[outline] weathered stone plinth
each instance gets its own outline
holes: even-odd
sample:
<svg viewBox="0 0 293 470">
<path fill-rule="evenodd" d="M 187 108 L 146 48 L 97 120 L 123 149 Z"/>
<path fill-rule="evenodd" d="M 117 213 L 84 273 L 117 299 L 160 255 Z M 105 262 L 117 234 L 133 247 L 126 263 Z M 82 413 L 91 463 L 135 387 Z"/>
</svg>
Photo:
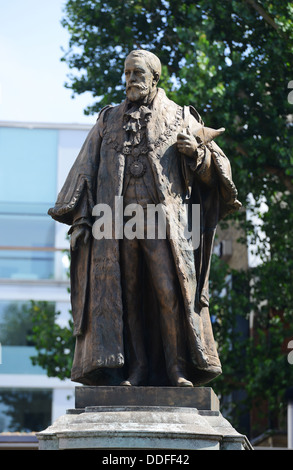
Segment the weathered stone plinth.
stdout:
<svg viewBox="0 0 293 470">
<path fill-rule="evenodd" d="M 158 387 L 76 387 L 75 409 L 68 411 L 45 430 L 37 434 L 40 450 L 83 449 L 136 449 L 219 450 L 248 450 L 252 448 L 246 437 L 238 433 L 220 413 L 218 400 L 212 389 L 208 387 L 188 388 Z"/>
</svg>

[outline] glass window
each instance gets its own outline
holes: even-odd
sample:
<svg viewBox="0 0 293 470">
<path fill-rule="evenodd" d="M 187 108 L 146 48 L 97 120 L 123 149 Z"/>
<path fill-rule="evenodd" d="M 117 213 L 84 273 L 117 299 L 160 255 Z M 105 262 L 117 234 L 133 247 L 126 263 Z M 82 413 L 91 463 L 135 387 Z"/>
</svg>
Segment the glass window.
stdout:
<svg viewBox="0 0 293 470">
<path fill-rule="evenodd" d="M 54 254 L 55 224 L 53 220 L 47 217 L 36 215 L 0 214 L 0 226 L 4 228 L 0 232 L 0 278 L 23 279 L 49 279 L 54 277 Z"/>
<path fill-rule="evenodd" d="M 57 155 L 58 135 L 58 131 L 51 129 L 0 128 L 0 201 L 21 203 L 25 202 L 38 203 L 50 203 L 55 201 L 56 190 Z"/>
<path fill-rule="evenodd" d="M 11 432 L 37 432 L 46 429 L 51 423 L 52 394 L 52 390 L 24 389 L 0 389 L 0 432 L 8 431 Z"/>
<path fill-rule="evenodd" d="M 30 346 L 31 344 L 27 338 L 31 331 L 32 325 L 30 311 L 30 303 L 18 301 L 0 300 L 0 343 L 4 346 Z"/>
<path fill-rule="evenodd" d="M 26 302 L 4 300 L 0 302 L 0 333 L 1 355 L 0 374 L 46 375 L 46 371 L 42 366 L 33 364 L 32 358 L 37 356 L 38 352 L 35 348 L 32 336 L 34 323 L 32 313 L 32 306 L 31 302 Z M 53 323 L 56 305 L 54 302 L 46 302 L 46 315 L 50 324 L 50 318 Z M 68 311 L 67 319 L 70 315 Z"/>
<path fill-rule="evenodd" d="M 0 128 L 0 267 L 0 279 L 49 279 L 54 278 L 55 253 L 54 249 L 55 239 L 55 223 L 47 214 L 48 208 L 53 206 L 56 197 L 58 130 L 48 129 Z"/>
</svg>

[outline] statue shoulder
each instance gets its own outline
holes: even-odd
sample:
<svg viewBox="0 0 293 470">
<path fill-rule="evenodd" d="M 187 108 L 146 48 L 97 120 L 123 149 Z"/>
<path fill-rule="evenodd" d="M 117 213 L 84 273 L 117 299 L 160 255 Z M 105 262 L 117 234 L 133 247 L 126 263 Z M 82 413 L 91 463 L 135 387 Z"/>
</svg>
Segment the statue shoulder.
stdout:
<svg viewBox="0 0 293 470">
<path fill-rule="evenodd" d="M 113 108 L 113 106 L 111 105 L 106 105 L 106 106 L 102 108 L 99 112 L 97 119 L 97 121 L 101 120 L 104 121 L 105 117 L 106 114 L 109 109 Z"/>
</svg>

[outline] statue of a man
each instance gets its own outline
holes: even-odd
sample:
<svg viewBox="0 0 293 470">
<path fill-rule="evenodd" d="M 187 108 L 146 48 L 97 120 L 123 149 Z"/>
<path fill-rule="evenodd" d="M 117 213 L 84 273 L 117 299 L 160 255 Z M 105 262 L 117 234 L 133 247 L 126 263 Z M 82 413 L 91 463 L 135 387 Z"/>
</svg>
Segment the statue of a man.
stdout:
<svg viewBox="0 0 293 470">
<path fill-rule="evenodd" d="M 73 381 L 89 385 L 115 385 L 192 386 L 206 383 L 221 373 L 221 366 L 214 341 L 209 313 L 208 280 L 213 241 L 218 220 L 240 207 L 228 159 L 213 140 L 217 133 L 205 128 L 197 111 L 191 106 L 182 107 L 167 98 L 163 90 L 157 87 L 161 71 L 160 61 L 154 54 L 143 50 L 134 50 L 125 59 L 126 99 L 120 105 L 103 107 L 94 127 L 90 132 L 59 194 L 55 207 L 49 210 L 49 214 L 57 221 L 71 225 L 71 298 L 76 344 L 71 377 Z M 122 229 L 126 227 L 133 208 L 138 206 L 145 215 L 149 207 L 160 205 L 165 216 L 166 237 L 158 236 L 158 219 L 154 222 L 155 236 L 148 236 L 149 218 L 145 216 L 139 236 L 117 235 L 114 230 L 117 220 L 113 221 L 113 236 L 96 237 L 93 228 L 100 214 L 95 209 L 99 204 L 115 210 L 117 198 L 123 203 Z M 189 225 L 197 223 L 199 242 L 196 247 L 186 235 L 187 219 Z M 192 221 L 193 205 L 200 207 L 199 217 Z M 171 230 L 176 226 L 179 236 L 171 237 Z"/>
</svg>

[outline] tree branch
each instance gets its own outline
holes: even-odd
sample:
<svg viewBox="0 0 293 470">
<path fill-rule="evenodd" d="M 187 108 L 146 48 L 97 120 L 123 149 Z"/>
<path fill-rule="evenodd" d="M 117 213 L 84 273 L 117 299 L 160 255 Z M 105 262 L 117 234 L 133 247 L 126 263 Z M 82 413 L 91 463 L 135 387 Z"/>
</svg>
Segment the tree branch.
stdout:
<svg viewBox="0 0 293 470">
<path fill-rule="evenodd" d="M 254 8 L 262 17 L 266 22 L 276 30 L 279 32 L 280 32 L 279 26 L 278 26 L 274 20 L 264 9 L 259 3 L 253 0 L 244 0 L 244 2 L 248 4 Z"/>
</svg>

